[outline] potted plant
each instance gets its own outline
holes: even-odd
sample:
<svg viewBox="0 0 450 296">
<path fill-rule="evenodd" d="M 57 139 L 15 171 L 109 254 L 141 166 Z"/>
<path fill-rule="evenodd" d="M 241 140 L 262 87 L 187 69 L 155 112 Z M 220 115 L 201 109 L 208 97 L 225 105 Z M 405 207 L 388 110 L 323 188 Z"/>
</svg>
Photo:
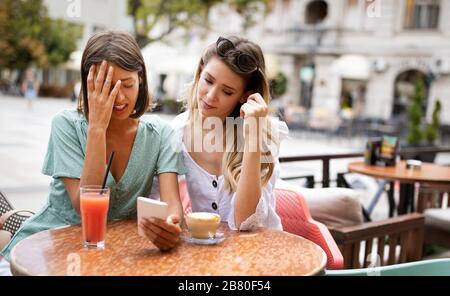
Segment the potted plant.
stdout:
<svg viewBox="0 0 450 296">
<path fill-rule="evenodd" d="M 426 125 L 422 107 L 425 97 L 424 84 L 422 80 L 418 80 L 415 85 L 415 91 L 412 97 L 412 104 L 408 107 L 409 129 L 407 140 L 408 147 L 413 148 L 434 147 L 434 145 L 438 135 L 440 124 L 440 120 L 439 120 L 441 108 L 441 104 L 439 99 L 436 100 L 432 116 L 432 122 Z M 433 162 L 437 153 L 425 153 L 414 155 L 412 158 L 427 162 Z"/>
<path fill-rule="evenodd" d="M 183 107 L 183 103 L 174 99 L 170 98 L 166 98 L 161 101 L 162 109 L 163 113 L 173 114 L 177 114 L 181 111 Z"/>
<path fill-rule="evenodd" d="M 412 103 L 408 108 L 409 128 L 409 132 L 407 136 L 407 142 L 409 146 L 418 147 L 421 143 L 423 138 L 423 134 L 421 130 L 423 115 L 422 107 L 424 98 L 425 97 L 424 90 L 424 85 L 422 80 L 418 80 L 415 85 L 415 91 L 411 99 Z"/>
<path fill-rule="evenodd" d="M 441 109 L 441 103 L 439 99 L 438 98 L 435 102 L 433 111 L 432 115 L 432 119 L 431 123 L 427 126 L 424 132 L 425 138 L 429 144 L 433 145 L 438 136 L 440 124 L 440 118 L 439 120 Z"/>
<path fill-rule="evenodd" d="M 287 78 L 282 72 L 278 72 L 275 78 L 271 80 L 270 79 L 270 84 L 272 92 L 272 96 L 275 98 L 279 98 L 280 97 L 286 92 L 287 88 Z"/>
<path fill-rule="evenodd" d="M 287 78 L 283 73 L 279 72 L 278 72 L 275 78 L 270 80 L 269 82 L 271 95 L 272 95 L 272 99 L 269 108 L 271 113 L 276 115 L 279 116 L 284 119 L 285 114 L 284 113 L 284 107 L 283 102 L 282 102 L 280 97 L 284 95 L 286 93 L 287 87 Z"/>
</svg>

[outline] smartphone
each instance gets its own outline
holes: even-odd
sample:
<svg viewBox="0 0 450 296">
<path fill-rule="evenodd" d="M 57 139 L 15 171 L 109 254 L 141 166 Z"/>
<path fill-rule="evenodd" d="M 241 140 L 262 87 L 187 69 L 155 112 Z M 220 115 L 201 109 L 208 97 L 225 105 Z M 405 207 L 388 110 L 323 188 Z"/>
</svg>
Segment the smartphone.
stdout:
<svg viewBox="0 0 450 296">
<path fill-rule="evenodd" d="M 168 216 L 168 204 L 162 201 L 152 199 L 144 197 L 138 197 L 137 202 L 137 207 L 138 221 L 143 218 L 147 218 L 154 217 L 164 220 L 166 220 Z M 141 236 L 145 236 L 139 227 L 138 228 L 138 234 Z"/>
</svg>

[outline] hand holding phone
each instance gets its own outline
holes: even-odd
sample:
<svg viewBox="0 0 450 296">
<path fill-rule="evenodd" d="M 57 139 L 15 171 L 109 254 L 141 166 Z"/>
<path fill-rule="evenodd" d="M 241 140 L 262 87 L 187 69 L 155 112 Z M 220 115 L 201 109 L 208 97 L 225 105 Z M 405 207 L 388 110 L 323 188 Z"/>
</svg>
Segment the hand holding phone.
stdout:
<svg viewBox="0 0 450 296">
<path fill-rule="evenodd" d="M 152 199 L 143 197 L 138 197 L 137 204 L 138 221 L 144 218 L 149 218 L 153 217 L 161 219 L 166 220 L 168 216 L 168 204 L 162 201 Z M 138 234 L 141 236 L 145 236 L 140 228 L 138 226 Z"/>
</svg>

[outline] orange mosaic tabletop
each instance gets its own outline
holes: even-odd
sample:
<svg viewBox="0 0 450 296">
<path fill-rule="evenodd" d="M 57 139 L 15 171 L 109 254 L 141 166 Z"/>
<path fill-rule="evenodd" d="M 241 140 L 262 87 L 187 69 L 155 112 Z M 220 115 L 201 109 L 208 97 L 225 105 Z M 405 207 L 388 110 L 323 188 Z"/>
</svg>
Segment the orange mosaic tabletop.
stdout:
<svg viewBox="0 0 450 296">
<path fill-rule="evenodd" d="M 10 259 L 11 270 L 14 275 L 141 275 L 316 275 L 322 272 L 326 263 L 326 255 L 320 247 L 306 239 L 286 232 L 264 228 L 251 232 L 240 232 L 229 230 L 225 223 L 219 229 L 225 234 L 225 240 L 215 245 L 198 245 L 183 241 L 171 251 L 161 252 L 148 240 L 137 235 L 137 224 L 135 220 L 109 222 L 105 250 L 86 249 L 81 245 L 81 226 L 70 226 L 41 232 L 24 239 L 13 248 Z"/>
</svg>

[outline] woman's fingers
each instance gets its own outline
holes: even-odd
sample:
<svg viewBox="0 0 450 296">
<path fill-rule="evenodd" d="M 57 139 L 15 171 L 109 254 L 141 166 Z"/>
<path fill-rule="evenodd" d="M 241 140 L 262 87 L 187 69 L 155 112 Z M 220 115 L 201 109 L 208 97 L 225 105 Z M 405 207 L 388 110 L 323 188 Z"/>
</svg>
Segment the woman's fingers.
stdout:
<svg viewBox="0 0 450 296">
<path fill-rule="evenodd" d="M 242 106 L 241 111 L 241 116 L 242 118 L 253 117 L 264 117 L 268 114 L 267 105 L 259 93 L 256 93 L 249 96 L 246 103 Z"/>
<path fill-rule="evenodd" d="M 168 233 L 172 236 L 178 236 L 182 231 L 179 225 L 180 224 L 176 224 L 168 223 L 165 221 L 160 219 L 154 218 L 150 219 L 152 220 L 145 219 L 143 220 L 149 223 L 146 225 L 150 225 L 160 228 L 162 233 L 163 231 Z"/>
<path fill-rule="evenodd" d="M 266 103 L 262 97 L 259 93 L 255 93 L 251 95 L 248 98 L 248 100 L 251 100 L 261 105 L 265 106 L 266 104 Z"/>
<path fill-rule="evenodd" d="M 252 105 L 247 102 L 248 103 L 243 104 L 240 110 L 240 116 L 241 118 L 245 118 L 251 115 L 253 110 L 254 109 Z"/>
<path fill-rule="evenodd" d="M 171 224 L 179 224 L 181 221 L 180 217 L 178 215 L 172 214 L 167 217 L 166 221 Z"/>
<path fill-rule="evenodd" d="M 94 83 L 95 67 L 96 67 L 95 65 L 91 65 L 89 69 L 89 70 L 87 78 L 87 86 L 88 94 L 90 94 L 94 92 Z"/>
<path fill-rule="evenodd" d="M 178 238 L 181 232 L 181 228 L 179 224 L 176 224 L 168 223 L 165 221 L 157 218 L 145 219 L 144 217 L 144 222 L 145 220 L 147 226 L 152 226 L 151 228 L 154 232 L 159 233 L 165 237 L 167 238 L 172 237 Z"/>
<path fill-rule="evenodd" d="M 103 85 L 102 88 L 101 94 L 103 98 L 107 98 L 111 90 L 112 80 L 114 69 L 112 66 L 109 66 L 107 75 Z"/>
<path fill-rule="evenodd" d="M 249 99 L 247 102 L 247 104 L 251 105 L 252 106 L 257 107 L 261 106 L 259 103 L 254 100 Z"/>
<path fill-rule="evenodd" d="M 179 240 L 179 236 L 181 233 L 181 229 L 178 224 L 170 224 L 163 220 L 154 218 L 154 219 L 149 220 L 144 218 L 141 222 L 146 228 L 150 230 L 158 236 L 163 238 L 166 240 L 176 244 Z"/>
<path fill-rule="evenodd" d="M 175 233 L 171 233 L 162 228 L 159 227 L 153 224 L 150 224 L 149 227 L 152 231 L 160 237 L 172 243 L 177 243 L 179 240 L 179 236 Z"/>
<path fill-rule="evenodd" d="M 104 80 L 105 76 L 105 72 L 107 64 L 106 60 L 102 61 L 101 65 L 98 71 L 97 75 L 95 79 L 95 90 L 97 93 L 101 93 Z"/>
<path fill-rule="evenodd" d="M 145 226 L 141 225 L 143 231 L 147 238 L 157 247 L 162 250 L 167 250 L 173 247 L 173 244 L 160 237 L 150 229 L 146 228 Z"/>
<path fill-rule="evenodd" d="M 150 228 L 147 227 L 145 222 L 141 221 L 139 222 L 139 226 L 149 240 L 154 241 L 156 239 L 157 235 L 152 232 Z"/>
<path fill-rule="evenodd" d="M 121 86 L 121 80 L 118 80 L 115 85 L 110 94 L 109 93 L 108 102 L 111 102 L 109 103 L 114 104 L 115 99 L 118 93 Z"/>
<path fill-rule="evenodd" d="M 164 236 L 161 234 L 162 230 L 156 226 L 152 225 L 152 223 L 148 221 L 142 220 L 139 225 L 141 227 L 148 239 L 160 249 L 163 250 L 167 250 L 171 248 L 175 247 L 178 242 L 178 238 L 174 239 L 168 239 Z"/>
</svg>

